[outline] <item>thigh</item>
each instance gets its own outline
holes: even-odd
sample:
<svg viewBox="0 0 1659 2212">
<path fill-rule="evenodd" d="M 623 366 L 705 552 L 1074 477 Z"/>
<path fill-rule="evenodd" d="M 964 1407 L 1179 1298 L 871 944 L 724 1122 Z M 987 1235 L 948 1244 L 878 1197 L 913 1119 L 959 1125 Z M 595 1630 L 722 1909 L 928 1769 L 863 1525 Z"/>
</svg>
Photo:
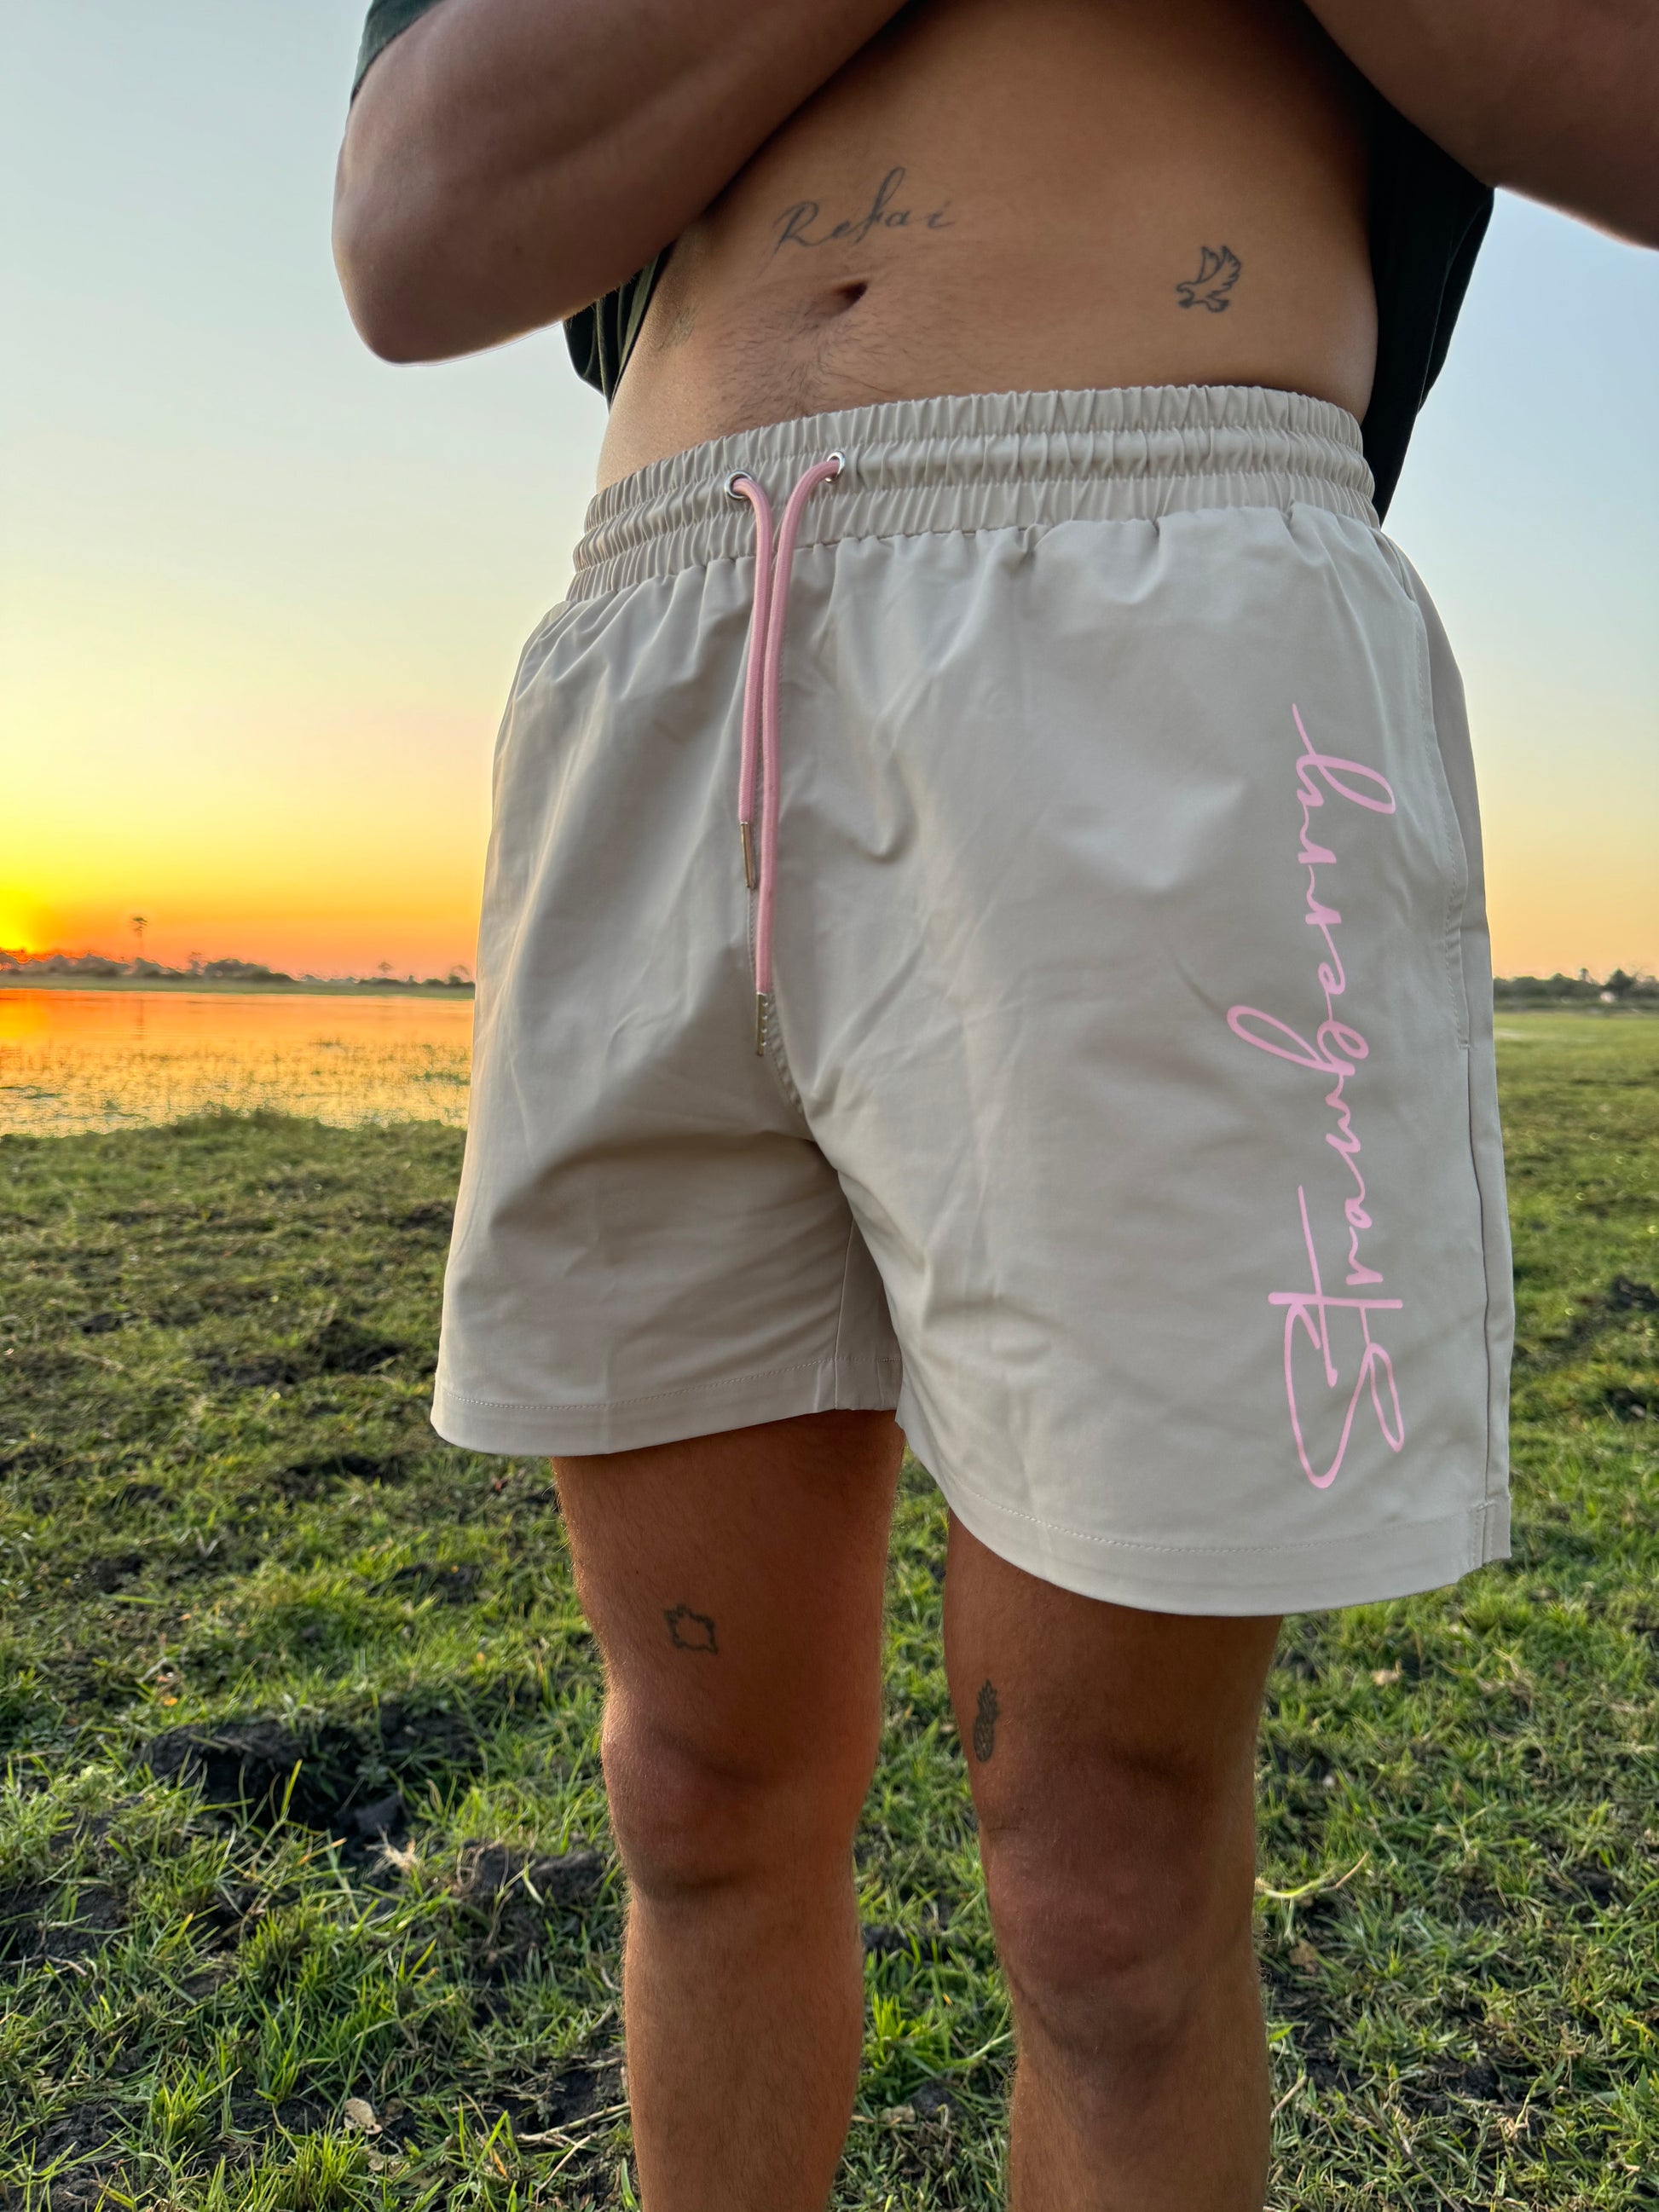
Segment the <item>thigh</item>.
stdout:
<svg viewBox="0 0 1659 2212">
<path fill-rule="evenodd" d="M 945 1591 L 945 1648 L 951 1688 L 977 1807 L 994 1911 L 1000 1883 L 1034 1880 L 1045 1890 L 1106 1907 L 1115 1896 L 1131 1914 L 1237 1912 L 1241 1877 L 1253 1867 L 1253 1762 L 1262 1691 L 1277 1633 L 1276 1619 L 1177 1615 L 1131 1608 L 1079 1595 L 1036 1577 L 993 1553 L 952 1516 Z"/>
<path fill-rule="evenodd" d="M 580 1597 L 602 1649 L 611 1709 L 607 1729 L 712 1768 L 731 1783 L 777 1781 L 791 1772 L 872 1756 L 879 1727 L 882 1614 L 888 1532 L 902 1441 L 890 1413 L 846 1412 L 820 1413 L 633 1451 L 555 1461 Z"/>
</svg>

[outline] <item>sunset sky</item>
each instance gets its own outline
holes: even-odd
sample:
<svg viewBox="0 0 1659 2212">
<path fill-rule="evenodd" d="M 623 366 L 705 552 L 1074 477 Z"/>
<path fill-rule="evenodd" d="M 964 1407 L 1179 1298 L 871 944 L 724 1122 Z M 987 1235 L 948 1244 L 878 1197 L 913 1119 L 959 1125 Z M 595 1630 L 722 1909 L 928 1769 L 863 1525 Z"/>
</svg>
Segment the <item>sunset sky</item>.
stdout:
<svg viewBox="0 0 1659 2212">
<path fill-rule="evenodd" d="M 557 332 L 441 368 L 387 368 L 360 347 L 340 303 L 327 248 L 331 171 L 363 9 L 343 0 L 10 0 L 0 129 L 0 187 L 15 217 L 0 243 L 6 310 L 0 329 L 0 946 L 130 949 L 127 916 L 145 913 L 153 957 L 235 953 L 300 969 L 440 969 L 471 957 L 494 730 L 521 635 L 562 593 L 596 456 L 603 406 L 573 375 Z M 1510 199 L 1502 203 L 1446 373 L 1425 413 L 1389 525 L 1435 593 L 1464 663 L 1485 801 L 1499 971 L 1659 965 L 1659 260 Z"/>
</svg>

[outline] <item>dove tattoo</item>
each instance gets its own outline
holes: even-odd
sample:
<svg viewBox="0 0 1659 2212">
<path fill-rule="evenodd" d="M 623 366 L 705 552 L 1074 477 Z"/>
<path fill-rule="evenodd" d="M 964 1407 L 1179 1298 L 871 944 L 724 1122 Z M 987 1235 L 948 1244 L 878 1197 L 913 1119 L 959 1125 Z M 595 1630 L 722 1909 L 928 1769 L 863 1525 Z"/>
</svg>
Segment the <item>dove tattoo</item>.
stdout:
<svg viewBox="0 0 1659 2212">
<path fill-rule="evenodd" d="M 1241 273 L 1242 264 L 1238 257 L 1224 244 L 1217 248 L 1204 245 L 1200 249 L 1200 264 L 1196 277 L 1179 283 L 1175 288 L 1182 309 L 1202 304 L 1211 313 L 1225 311 L 1231 303 L 1227 295 Z"/>
<path fill-rule="evenodd" d="M 714 1623 L 711 1617 L 700 1613 L 683 1603 L 664 1611 L 672 1644 L 678 1649 L 718 1655 Z"/>
<path fill-rule="evenodd" d="M 972 1731 L 972 1741 L 975 1757 L 981 1764 L 988 1761 L 994 1752 L 996 1723 L 1000 1711 L 999 1699 L 993 1683 L 988 1678 L 978 1692 L 975 1717 Z"/>
</svg>

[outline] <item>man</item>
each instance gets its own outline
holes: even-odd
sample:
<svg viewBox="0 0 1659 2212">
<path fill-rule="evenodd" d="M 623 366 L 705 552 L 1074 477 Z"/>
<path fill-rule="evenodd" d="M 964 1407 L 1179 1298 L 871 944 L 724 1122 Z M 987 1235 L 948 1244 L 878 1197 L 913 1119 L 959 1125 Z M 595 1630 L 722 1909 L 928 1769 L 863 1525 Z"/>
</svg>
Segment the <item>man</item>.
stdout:
<svg viewBox="0 0 1659 2212">
<path fill-rule="evenodd" d="M 1008 2160 L 1018 2212 L 1246 2212 L 1266 2187 L 1267 2074 L 1251 1941 L 1253 1744 L 1279 1613 L 1432 1588 L 1507 1550 L 1504 1427 L 1510 1305 L 1475 801 L 1455 669 L 1421 585 L 1376 527 L 1500 182 L 1656 244 L 1655 11 L 1581 0 L 376 0 L 340 168 L 337 252 L 359 328 L 390 359 L 447 356 L 567 317 L 578 365 L 614 402 L 573 591 L 526 647 L 502 733 L 481 950 L 477 1080 L 434 1417 L 461 1444 L 554 1455 L 580 1588 L 607 1664 L 606 1780 L 631 1896 L 623 1988 L 635 2139 L 647 2212 L 805 2212 L 826 2202 L 855 2089 L 862 1990 L 848 1849 L 878 1745 L 883 1558 L 903 1431 L 951 1505 L 945 1645 L 1018 2042 Z"/>
</svg>

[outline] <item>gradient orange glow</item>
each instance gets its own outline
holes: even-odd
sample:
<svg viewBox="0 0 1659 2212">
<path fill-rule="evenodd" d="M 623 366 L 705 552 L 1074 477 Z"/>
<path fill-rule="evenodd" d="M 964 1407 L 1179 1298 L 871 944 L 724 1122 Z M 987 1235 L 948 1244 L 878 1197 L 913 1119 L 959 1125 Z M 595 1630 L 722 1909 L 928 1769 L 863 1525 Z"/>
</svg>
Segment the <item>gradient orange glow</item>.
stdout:
<svg viewBox="0 0 1659 2212">
<path fill-rule="evenodd" d="M 397 654 L 366 659 L 313 621 L 309 634 L 227 622 L 203 629 L 195 606 L 143 603 L 104 611 L 104 652 L 67 687 L 58 674 L 76 651 L 76 625 L 45 607 L 9 659 L 7 710 L 35 742 L 9 757 L 0 884 L 0 946 L 132 953 L 131 915 L 148 916 L 143 951 L 169 965 L 230 953 L 295 972 L 436 974 L 471 960 L 488 819 L 487 773 L 497 706 L 511 676 L 510 617 L 467 606 L 453 633 L 402 631 Z M 1481 653 L 1478 636 L 1468 662 L 1471 710 L 1483 779 L 1495 962 L 1500 974 L 1659 965 L 1659 754 L 1648 700 L 1556 701 L 1515 682 L 1501 659 Z"/>
<path fill-rule="evenodd" d="M 133 953 L 132 914 L 146 915 L 145 954 L 171 965 L 230 953 L 295 972 L 434 974 L 471 960 L 488 818 L 487 774 L 495 695 L 505 690 L 510 641 L 475 619 L 462 668 L 420 665 L 368 682 L 322 638 L 289 664 L 258 637 L 204 636 L 189 611 L 154 609 L 131 637 L 65 690 L 56 676 L 71 641 L 41 623 L 12 664 L 8 706 L 38 741 L 8 762 L 0 946 Z M 1483 774 L 1494 960 L 1500 974 L 1659 965 L 1659 757 L 1646 702 L 1601 702 L 1597 714 L 1556 712 L 1478 661 L 1470 669 L 1471 709 Z"/>
<path fill-rule="evenodd" d="M 517 584 L 486 569 L 479 598 L 498 586 L 493 607 L 458 595 L 441 614 L 428 604 L 438 579 L 410 573 L 423 549 L 388 550 L 383 542 L 362 549 L 356 578 L 322 577 L 302 546 L 267 545 L 246 590 L 228 594 L 200 556 L 192 574 L 163 582 L 141 570 L 90 584 L 84 569 L 95 548 L 46 544 L 12 593 L 17 620 L 0 678 L 5 728 L 5 806 L 0 834 L 0 946 L 132 954 L 132 914 L 145 915 L 144 953 L 167 964 L 232 954 L 297 972 L 442 972 L 472 957 L 488 815 L 489 753 L 518 641 L 540 610 Z M 549 555 L 547 598 L 556 597 L 559 564 Z"/>
<path fill-rule="evenodd" d="M 349 327 L 327 250 L 331 179 L 365 0 L 292 0 L 254 9 L 169 0 L 125 9 L 12 0 L 7 68 L 29 90 L 0 135 L 0 198 L 32 208 L 7 245 L 3 510 L 0 520 L 0 946 L 131 953 L 130 915 L 149 916 L 143 951 L 165 963 L 236 955 L 296 972 L 438 974 L 473 957 L 492 743 L 520 641 L 562 592 L 594 471 L 604 404 L 574 378 L 557 331 L 456 363 L 397 371 L 371 358 Z M 1495 959 L 1500 972 L 1659 968 L 1659 443 L 1652 434 L 1659 259 L 1501 194 L 1447 367 L 1424 413 L 1389 526 L 1439 603 L 1465 672 L 1485 808 Z"/>
</svg>

